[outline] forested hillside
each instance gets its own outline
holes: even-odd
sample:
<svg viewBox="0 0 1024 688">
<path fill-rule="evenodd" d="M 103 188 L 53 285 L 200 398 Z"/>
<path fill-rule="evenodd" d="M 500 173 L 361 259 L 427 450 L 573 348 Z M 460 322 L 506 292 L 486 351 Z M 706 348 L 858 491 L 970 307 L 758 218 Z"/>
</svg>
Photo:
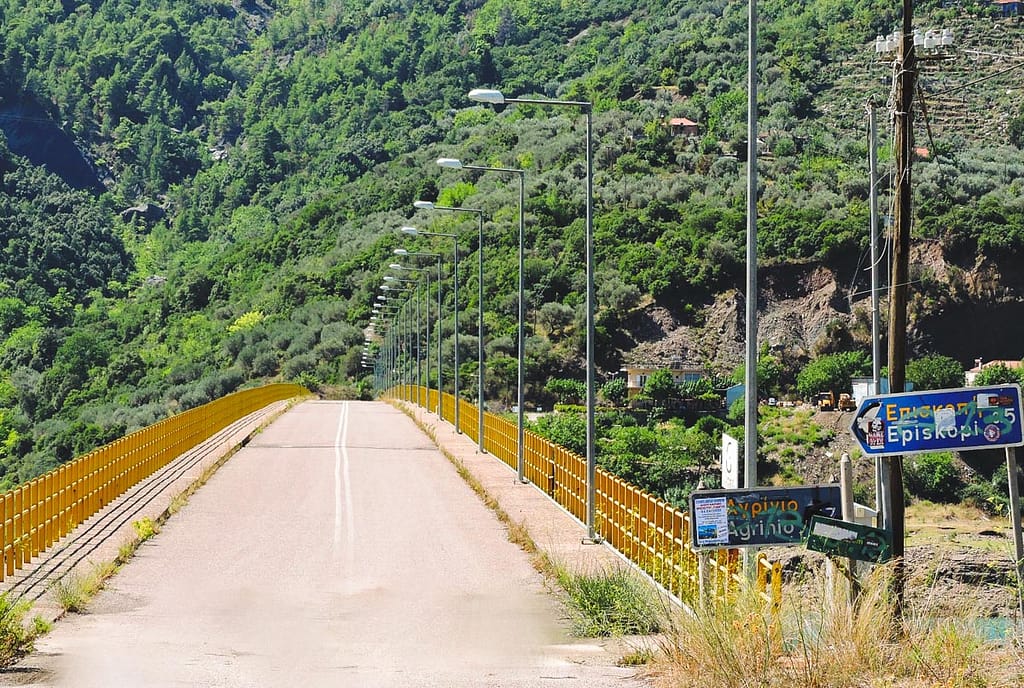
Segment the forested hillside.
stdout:
<svg viewBox="0 0 1024 688">
<path fill-rule="evenodd" d="M 583 120 L 574 109 L 477 107 L 465 95 L 473 86 L 498 86 L 508 95 L 588 100 L 594 103 L 595 230 L 598 265 L 598 353 L 601 379 L 616 373 L 655 308 L 696 329 L 707 323 L 709 305 L 743 285 L 745 236 L 746 6 L 718 1 L 430 0 L 89 0 L 0 0 L 0 126 L 10 137 L 55 124 L 71 137 L 93 169 L 99 191 L 72 190 L 59 162 L 42 167 L 13 140 L 0 147 L 0 487 L 13 484 L 114 437 L 257 380 L 280 377 L 310 385 L 366 389 L 359 356 L 372 302 L 395 247 L 446 251 L 449 244 L 405 241 L 396 230 L 404 224 L 461 235 L 464 265 L 475 265 L 475 225 L 462 215 L 412 211 L 417 198 L 486 210 L 484 313 L 488 329 L 489 399 L 512 400 L 515 381 L 517 181 L 497 175 L 441 171 L 435 158 L 526 169 L 528 377 L 531 393 L 539 395 L 549 377 L 581 377 L 583 300 Z M 765 267 L 820 265 L 852 291 L 863 288 L 868 215 L 864 103 L 889 98 L 890 69 L 875 60 L 873 37 L 890 32 L 898 19 L 893 2 L 761 2 L 761 169 L 759 244 Z M 929 154 L 917 163 L 917 236 L 936 243 L 962 282 L 978 264 L 1013 265 L 1024 248 L 1024 113 L 1020 105 L 1021 71 L 996 74 L 1021 59 L 1024 27 L 984 4 L 945 8 L 929 1 L 917 7 L 923 25 L 954 24 L 962 40 L 957 57 L 927 74 L 923 87 L 985 123 L 961 126 L 946 110 L 929 137 L 923 121 L 917 136 Z M 475 370 L 475 271 L 460 270 L 464 372 Z M 918 274 L 920 320 L 947 294 L 948 275 Z M 990 273 L 983 288 L 1020 315 L 1021 293 Z M 725 375 L 738 363 L 716 349 L 684 353 Z M 670 117 L 686 117 L 700 125 L 696 136 L 672 131 Z M 845 328 L 857 325 L 850 297 L 837 306 Z M 800 342 L 790 360 L 806 363 L 814 342 Z M 444 350 L 451 366 L 453 336 L 449 306 Z M 931 350 L 964 358 L 924 332 Z M 881 159 L 890 162 L 883 105 Z M 970 49 L 1011 54 L 1007 59 L 963 52 Z"/>
</svg>

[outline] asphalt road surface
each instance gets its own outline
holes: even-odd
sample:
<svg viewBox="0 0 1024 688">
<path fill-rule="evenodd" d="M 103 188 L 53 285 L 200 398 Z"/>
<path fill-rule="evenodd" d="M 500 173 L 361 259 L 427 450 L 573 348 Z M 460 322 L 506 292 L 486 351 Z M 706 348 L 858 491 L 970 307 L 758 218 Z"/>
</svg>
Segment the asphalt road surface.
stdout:
<svg viewBox="0 0 1024 688">
<path fill-rule="evenodd" d="M 4 685 L 72 686 L 76 688 L 138 686 L 317 686 L 373 688 L 487 686 L 631 687 L 645 685 L 594 643 L 570 639 L 563 612 L 521 550 L 507 541 L 504 529 L 431 442 L 407 417 L 386 404 L 366 402 L 306 402 L 289 411 L 236 454 L 97 596 L 86 613 L 61 620 L 37 645 L 37 652 L 0 678 Z"/>
</svg>

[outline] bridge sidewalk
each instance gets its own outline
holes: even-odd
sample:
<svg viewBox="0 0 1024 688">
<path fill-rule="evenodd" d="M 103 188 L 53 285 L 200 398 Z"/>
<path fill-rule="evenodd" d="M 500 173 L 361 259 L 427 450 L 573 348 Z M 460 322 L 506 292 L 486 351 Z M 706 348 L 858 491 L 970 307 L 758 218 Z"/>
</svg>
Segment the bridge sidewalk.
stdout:
<svg viewBox="0 0 1024 688">
<path fill-rule="evenodd" d="M 290 407 L 289 402 L 277 402 L 238 420 L 174 460 L 134 486 L 57 542 L 0 583 L 0 590 L 15 598 L 33 602 L 33 613 L 53 622 L 65 613 L 53 590 L 61 582 L 74 586 L 72 581 L 85 579 L 120 557 L 122 547 L 137 541 L 139 536 L 133 524 L 148 517 L 158 526 L 175 509 L 175 502 L 200 485 L 207 473 L 229 456 L 252 436 Z"/>
<path fill-rule="evenodd" d="M 629 565 L 608 545 L 588 543 L 586 526 L 571 515 L 534 485 L 519 483 L 515 472 L 503 462 L 489 453 L 481 453 L 475 440 L 464 434 L 456 433 L 453 425 L 421 407 L 396 400 L 395 404 L 432 435 L 436 444 L 465 467 L 468 472 L 479 482 L 485 491 L 509 517 L 511 522 L 522 526 L 539 549 L 549 557 L 554 564 L 575 573 L 593 573 L 612 570 Z"/>
</svg>

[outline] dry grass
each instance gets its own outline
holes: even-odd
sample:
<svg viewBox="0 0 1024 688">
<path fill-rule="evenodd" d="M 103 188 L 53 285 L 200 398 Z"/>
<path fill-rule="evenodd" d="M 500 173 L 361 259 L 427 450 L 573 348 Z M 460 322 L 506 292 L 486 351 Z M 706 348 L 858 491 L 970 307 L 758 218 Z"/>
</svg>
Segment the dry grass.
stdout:
<svg viewBox="0 0 1024 688">
<path fill-rule="evenodd" d="M 845 591 L 820 581 L 818 590 L 791 594 L 783 604 L 784 616 L 776 621 L 753 590 L 741 592 L 730 605 L 711 605 L 691 615 L 679 615 L 665 645 L 659 668 L 661 686 L 705 688 L 1009 688 L 1024 683 L 1024 659 L 1017 648 L 986 641 L 969 610 L 955 617 L 933 618 L 923 614 L 899 621 L 889 596 L 889 569 L 881 566 L 865 585 L 856 605 L 850 602 Z"/>
<path fill-rule="evenodd" d="M 58 603 L 65 612 L 80 612 L 84 610 L 90 601 L 104 586 L 106 581 L 117 571 L 118 565 L 113 562 L 104 562 L 93 566 L 88 572 L 83 574 L 72 572 L 55 581 L 50 587 L 51 592 Z"/>
</svg>

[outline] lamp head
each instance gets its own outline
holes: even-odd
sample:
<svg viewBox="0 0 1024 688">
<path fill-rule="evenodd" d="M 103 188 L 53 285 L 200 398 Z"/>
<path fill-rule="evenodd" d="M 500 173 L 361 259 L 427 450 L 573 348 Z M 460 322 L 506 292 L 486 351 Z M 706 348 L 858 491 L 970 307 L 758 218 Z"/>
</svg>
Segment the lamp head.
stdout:
<svg viewBox="0 0 1024 688">
<path fill-rule="evenodd" d="M 397 281 L 398 278 L 395 277 L 390 275 L 383 276 L 385 281 Z"/>
<path fill-rule="evenodd" d="M 472 90 L 468 93 L 468 97 L 473 101 L 492 104 L 505 104 L 505 97 L 499 90 L 478 88 Z"/>
<path fill-rule="evenodd" d="M 408 255 L 408 251 L 405 249 L 399 248 L 393 250 L 393 254 L 395 255 L 404 256 Z"/>
<path fill-rule="evenodd" d="M 460 160 L 452 158 L 438 158 L 436 162 L 439 166 L 447 168 L 456 169 L 460 169 L 463 167 L 463 163 Z"/>
<path fill-rule="evenodd" d="M 390 269 L 400 270 L 405 269 L 403 265 L 396 263 L 392 263 L 388 265 Z"/>
<path fill-rule="evenodd" d="M 414 208 L 420 209 L 424 209 L 429 210 L 434 208 L 434 203 L 430 201 L 422 200 L 418 200 L 413 202 Z"/>
<path fill-rule="evenodd" d="M 419 232 L 417 228 L 408 226 L 401 227 L 401 232 L 414 236 L 418 234 Z"/>
</svg>

